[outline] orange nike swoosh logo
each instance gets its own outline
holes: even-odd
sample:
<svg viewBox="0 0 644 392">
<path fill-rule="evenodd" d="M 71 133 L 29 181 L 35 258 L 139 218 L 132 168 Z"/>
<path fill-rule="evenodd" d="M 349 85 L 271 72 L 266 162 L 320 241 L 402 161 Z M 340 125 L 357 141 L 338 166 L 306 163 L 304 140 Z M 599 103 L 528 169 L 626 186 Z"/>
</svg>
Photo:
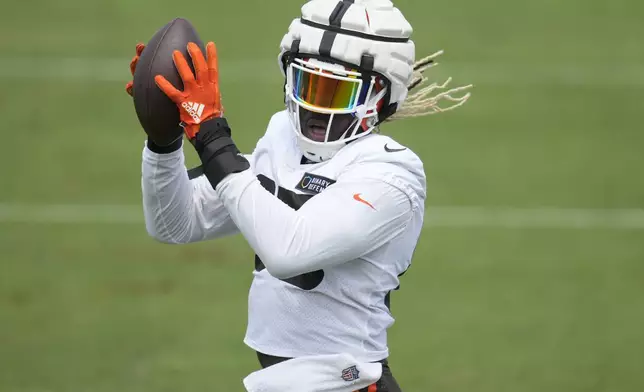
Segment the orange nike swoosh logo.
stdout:
<svg viewBox="0 0 644 392">
<path fill-rule="evenodd" d="M 376 210 L 375 208 L 372 204 L 365 200 L 361 198 L 361 193 L 357 193 L 353 195 L 354 200 L 365 204 L 374 210 Z"/>
</svg>

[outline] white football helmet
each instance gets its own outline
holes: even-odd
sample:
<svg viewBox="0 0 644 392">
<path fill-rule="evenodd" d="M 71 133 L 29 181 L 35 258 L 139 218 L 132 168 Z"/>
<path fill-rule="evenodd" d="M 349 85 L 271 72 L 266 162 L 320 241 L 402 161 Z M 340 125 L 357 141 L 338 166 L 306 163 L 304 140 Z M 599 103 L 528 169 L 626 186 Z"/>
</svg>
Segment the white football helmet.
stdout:
<svg viewBox="0 0 644 392">
<path fill-rule="evenodd" d="M 286 79 L 285 88 L 285 101 L 303 155 L 311 161 L 320 162 L 329 159 L 349 142 L 369 134 L 377 126 L 395 113 L 408 96 L 408 87 L 413 77 L 415 58 L 415 45 L 411 39 L 412 27 L 399 10 L 388 0 L 311 0 L 302 7 L 301 16 L 292 22 L 281 43 L 279 65 Z M 329 120 L 326 129 L 310 117 L 311 113 L 323 115 Z M 313 121 L 313 127 L 302 122 Z"/>
</svg>

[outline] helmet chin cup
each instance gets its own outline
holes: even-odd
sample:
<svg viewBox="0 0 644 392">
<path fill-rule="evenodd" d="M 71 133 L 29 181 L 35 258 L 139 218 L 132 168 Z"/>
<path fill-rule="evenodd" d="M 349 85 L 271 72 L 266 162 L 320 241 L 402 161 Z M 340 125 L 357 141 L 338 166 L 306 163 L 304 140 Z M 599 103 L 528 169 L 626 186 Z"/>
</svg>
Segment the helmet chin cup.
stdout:
<svg viewBox="0 0 644 392">
<path fill-rule="evenodd" d="M 300 134 L 297 139 L 299 149 L 304 156 L 309 160 L 315 162 L 323 162 L 331 159 L 345 144 L 339 145 L 326 145 L 315 142 Z"/>
</svg>

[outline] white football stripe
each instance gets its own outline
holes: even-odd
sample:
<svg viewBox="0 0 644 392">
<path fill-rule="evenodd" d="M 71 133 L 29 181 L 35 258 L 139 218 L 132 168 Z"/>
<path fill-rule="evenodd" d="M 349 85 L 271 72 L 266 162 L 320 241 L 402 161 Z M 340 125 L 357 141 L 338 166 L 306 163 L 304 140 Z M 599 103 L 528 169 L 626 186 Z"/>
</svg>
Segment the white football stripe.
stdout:
<svg viewBox="0 0 644 392">
<path fill-rule="evenodd" d="M 535 228 L 550 229 L 601 229 L 624 230 L 644 230 L 644 209 L 578 209 L 556 208 L 521 208 L 476 206 L 470 207 L 438 206 L 429 208 L 426 215 L 425 226 L 431 228 L 502 228 L 525 229 Z M 135 205 L 73 205 L 0 203 L 0 223 L 21 223 L 44 224 L 60 223 L 69 224 L 134 224 L 143 225 L 142 207 Z"/>
<path fill-rule="evenodd" d="M 198 109 L 197 112 L 197 116 L 200 117 L 202 116 L 204 109 L 205 108 L 204 104 L 200 104 Z"/>
</svg>

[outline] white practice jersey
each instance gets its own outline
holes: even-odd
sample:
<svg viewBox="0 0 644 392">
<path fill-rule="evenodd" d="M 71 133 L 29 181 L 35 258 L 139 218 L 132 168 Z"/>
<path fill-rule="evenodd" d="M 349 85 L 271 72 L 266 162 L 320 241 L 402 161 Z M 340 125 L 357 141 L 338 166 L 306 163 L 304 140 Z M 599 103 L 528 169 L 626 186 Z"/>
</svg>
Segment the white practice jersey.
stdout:
<svg viewBox="0 0 644 392">
<path fill-rule="evenodd" d="M 365 136 L 344 147 L 330 161 L 304 164 L 286 111 L 273 115 L 266 133 L 249 157 L 252 169 L 225 177 L 215 191 L 204 176 L 190 179 L 184 165 L 184 156 L 181 150 L 168 154 L 156 154 L 144 148 L 142 183 L 146 226 L 150 235 L 163 242 L 177 244 L 207 240 L 241 232 L 255 252 L 254 277 L 249 296 L 248 323 L 245 343 L 255 350 L 272 356 L 287 357 L 347 353 L 364 362 L 377 361 L 388 357 L 387 330 L 394 322 L 389 309 L 389 293 L 399 287 L 399 278 L 409 267 L 423 224 L 426 181 L 422 163 L 414 153 L 388 137 L 377 134 Z"/>
</svg>

